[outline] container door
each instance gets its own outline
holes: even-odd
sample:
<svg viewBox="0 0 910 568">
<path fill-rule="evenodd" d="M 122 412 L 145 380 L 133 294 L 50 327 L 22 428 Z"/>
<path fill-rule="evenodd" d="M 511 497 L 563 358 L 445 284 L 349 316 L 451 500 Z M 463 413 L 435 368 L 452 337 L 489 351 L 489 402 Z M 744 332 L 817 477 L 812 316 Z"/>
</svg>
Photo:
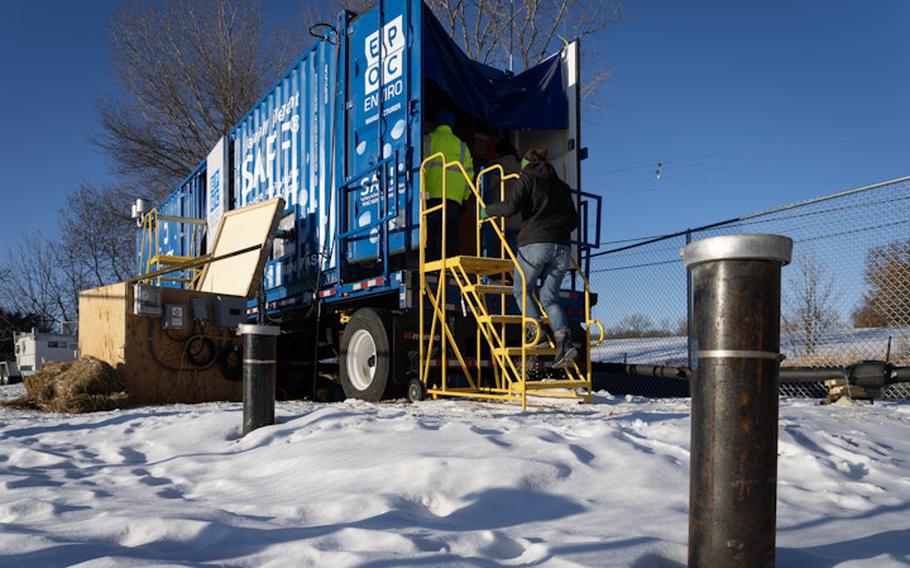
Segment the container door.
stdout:
<svg viewBox="0 0 910 568">
<path fill-rule="evenodd" d="M 564 130 L 547 130 L 517 132 L 517 146 L 522 153 L 535 146 L 546 146 L 548 150 L 549 160 L 562 180 L 575 190 L 580 190 L 580 163 L 582 156 L 580 149 L 580 108 L 579 69 L 579 44 L 577 40 L 566 45 L 559 54 L 563 65 L 562 73 L 568 100 L 568 128 Z"/>
<path fill-rule="evenodd" d="M 384 236 L 405 225 L 405 157 L 408 144 L 408 103 L 410 90 L 409 69 L 409 46 L 415 42 L 411 34 L 409 3 L 404 0 L 391 0 L 383 3 L 384 10 L 371 10 L 351 22 L 349 38 L 349 74 L 347 170 L 350 176 L 349 184 L 341 191 L 346 213 L 342 232 L 345 236 L 345 254 L 348 261 L 356 263 L 376 259 L 403 246 L 403 231 L 397 231 L 400 244 L 388 242 Z"/>
</svg>

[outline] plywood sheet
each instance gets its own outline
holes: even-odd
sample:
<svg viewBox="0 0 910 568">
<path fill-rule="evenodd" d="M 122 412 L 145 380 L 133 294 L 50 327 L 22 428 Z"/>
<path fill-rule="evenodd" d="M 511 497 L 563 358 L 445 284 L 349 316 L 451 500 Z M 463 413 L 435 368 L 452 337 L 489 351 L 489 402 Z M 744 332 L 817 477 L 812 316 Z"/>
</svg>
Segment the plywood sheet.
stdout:
<svg viewBox="0 0 910 568">
<path fill-rule="evenodd" d="M 254 245 L 259 245 L 259 249 L 208 264 L 204 269 L 197 290 L 206 292 L 246 297 L 251 297 L 257 289 L 268 251 L 266 246 L 269 238 L 275 232 L 280 215 L 284 208 L 284 200 L 277 198 L 226 213 L 222 219 L 212 249 L 212 254 L 215 258 L 235 252 Z"/>
<path fill-rule="evenodd" d="M 241 384 L 237 377 L 227 378 L 221 359 L 204 368 L 194 367 L 187 358 L 187 340 L 191 335 L 203 336 L 212 342 L 219 351 L 224 350 L 229 344 L 238 342 L 235 329 L 217 328 L 210 322 L 198 322 L 186 330 L 165 332 L 160 316 L 151 318 L 132 315 L 133 285 L 124 283 L 80 292 L 79 337 L 80 356 L 95 356 L 114 366 L 126 380 L 130 404 L 192 403 L 214 401 L 236 401 L 241 399 Z M 162 303 L 182 305 L 190 309 L 193 297 L 204 299 L 208 314 L 212 313 L 214 295 L 196 291 L 162 287 Z"/>
<path fill-rule="evenodd" d="M 91 355 L 107 362 L 116 368 L 123 363 L 125 355 L 124 349 L 127 311 L 132 306 L 131 287 L 125 283 L 119 283 L 84 291 L 79 293 L 79 323 L 78 346 L 80 355 Z"/>
</svg>

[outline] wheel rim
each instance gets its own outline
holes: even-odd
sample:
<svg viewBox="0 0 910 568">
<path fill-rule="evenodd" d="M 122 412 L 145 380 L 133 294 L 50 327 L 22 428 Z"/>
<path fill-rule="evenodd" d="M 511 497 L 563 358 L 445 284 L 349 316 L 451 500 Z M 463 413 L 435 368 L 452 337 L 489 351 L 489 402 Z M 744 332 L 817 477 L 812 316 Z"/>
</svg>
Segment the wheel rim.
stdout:
<svg viewBox="0 0 910 568">
<path fill-rule="evenodd" d="M 348 346 L 346 360 L 348 378 L 355 388 L 362 391 L 367 389 L 375 378 L 377 354 L 375 342 L 371 334 L 366 329 L 359 329 L 353 335 Z"/>
</svg>

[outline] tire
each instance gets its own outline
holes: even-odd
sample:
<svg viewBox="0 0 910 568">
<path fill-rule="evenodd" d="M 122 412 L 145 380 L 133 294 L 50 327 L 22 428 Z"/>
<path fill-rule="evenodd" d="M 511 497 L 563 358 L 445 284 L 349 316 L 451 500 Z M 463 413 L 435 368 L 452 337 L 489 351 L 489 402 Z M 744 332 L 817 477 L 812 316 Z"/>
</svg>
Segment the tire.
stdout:
<svg viewBox="0 0 910 568">
<path fill-rule="evenodd" d="M 412 403 L 424 400 L 426 393 L 423 385 L 419 379 L 414 378 L 409 381 L 407 388 L 407 399 Z"/>
<path fill-rule="evenodd" d="M 390 382 L 391 368 L 390 323 L 389 313 L 385 310 L 369 308 L 361 308 L 355 312 L 345 327 L 342 337 L 339 361 L 340 381 L 346 397 L 376 402 L 382 399 Z"/>
</svg>

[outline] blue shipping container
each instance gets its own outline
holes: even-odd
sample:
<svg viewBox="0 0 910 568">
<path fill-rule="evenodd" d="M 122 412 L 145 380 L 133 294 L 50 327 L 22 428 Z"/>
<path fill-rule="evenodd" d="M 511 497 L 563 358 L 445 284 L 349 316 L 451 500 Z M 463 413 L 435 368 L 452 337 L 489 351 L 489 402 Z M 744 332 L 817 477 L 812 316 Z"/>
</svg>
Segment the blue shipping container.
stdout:
<svg viewBox="0 0 910 568">
<path fill-rule="evenodd" d="M 435 109 L 447 105 L 459 111 L 460 134 L 471 146 L 477 164 L 490 159 L 495 144 L 490 132 L 509 137 L 521 151 L 541 143 L 549 146 L 551 162 L 571 187 L 579 191 L 579 164 L 581 157 L 578 102 L 577 42 L 517 77 L 467 59 L 420 0 L 385 0 L 359 17 L 341 14 L 330 31 L 309 50 L 243 118 L 193 175 L 162 205 L 162 211 L 208 220 L 211 235 L 222 211 L 281 196 L 287 205 L 280 226 L 284 238 L 277 239 L 265 269 L 264 284 L 270 308 L 280 310 L 310 304 L 319 293 L 326 301 L 336 301 L 367 292 L 350 285 L 368 280 L 374 293 L 405 285 L 399 270 L 416 268 L 416 258 L 406 259 L 404 253 L 417 247 L 419 232 L 419 169 L 422 156 L 421 140 Z M 162 247 L 186 252 L 185 242 L 168 240 Z M 583 252 L 595 245 L 583 233 L 577 238 Z M 579 192 L 579 209 L 587 216 L 588 208 Z"/>
</svg>

